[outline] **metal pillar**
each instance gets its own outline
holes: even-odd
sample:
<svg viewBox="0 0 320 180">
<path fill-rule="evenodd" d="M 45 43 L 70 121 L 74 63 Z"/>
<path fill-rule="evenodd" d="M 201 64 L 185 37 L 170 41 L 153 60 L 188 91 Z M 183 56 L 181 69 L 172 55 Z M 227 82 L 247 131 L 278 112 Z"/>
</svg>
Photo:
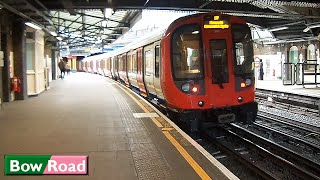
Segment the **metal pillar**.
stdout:
<svg viewBox="0 0 320 180">
<path fill-rule="evenodd" d="M 15 93 L 15 96 L 16 100 L 23 100 L 27 98 L 27 75 L 26 70 L 27 72 L 26 60 L 25 43 L 26 45 L 25 30 L 25 25 L 23 22 L 19 21 L 15 21 L 14 23 L 13 21 L 12 38 L 13 47 L 14 59 L 14 75 L 20 79 L 21 81 L 21 90 L 19 93 Z"/>
<path fill-rule="evenodd" d="M 51 59 L 51 64 L 52 68 L 51 66 L 52 72 L 52 80 L 56 80 L 57 75 L 56 71 L 57 71 L 56 67 L 57 67 L 56 63 L 57 53 L 55 49 L 52 49 L 51 52 L 52 56 L 51 54 L 52 58 Z"/>
<path fill-rule="evenodd" d="M 3 58 L 4 62 L 4 66 L 2 69 L 2 88 L 3 102 L 10 102 L 10 97 L 11 99 L 10 92 L 10 69 L 9 52 L 10 54 L 9 47 L 9 30 L 8 26 L 2 26 L 1 29 L 1 51 L 3 51 L 4 56 Z"/>
</svg>

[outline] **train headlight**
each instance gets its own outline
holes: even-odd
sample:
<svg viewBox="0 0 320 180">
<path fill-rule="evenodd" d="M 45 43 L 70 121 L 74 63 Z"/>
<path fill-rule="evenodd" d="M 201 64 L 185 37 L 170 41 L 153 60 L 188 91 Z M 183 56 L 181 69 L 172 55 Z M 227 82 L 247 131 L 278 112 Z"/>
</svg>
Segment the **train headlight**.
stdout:
<svg viewBox="0 0 320 180">
<path fill-rule="evenodd" d="M 192 92 L 197 93 L 199 90 L 200 89 L 196 86 L 195 86 L 193 87 L 192 88 Z"/>
<path fill-rule="evenodd" d="M 182 85 L 181 90 L 186 93 L 190 93 L 190 84 L 188 83 L 186 83 Z"/>
<path fill-rule="evenodd" d="M 246 83 L 242 82 L 241 81 L 240 86 L 241 88 L 245 88 L 246 87 Z"/>
<path fill-rule="evenodd" d="M 245 83 L 248 87 L 249 86 L 252 84 L 252 80 L 250 79 L 246 79 Z"/>
</svg>

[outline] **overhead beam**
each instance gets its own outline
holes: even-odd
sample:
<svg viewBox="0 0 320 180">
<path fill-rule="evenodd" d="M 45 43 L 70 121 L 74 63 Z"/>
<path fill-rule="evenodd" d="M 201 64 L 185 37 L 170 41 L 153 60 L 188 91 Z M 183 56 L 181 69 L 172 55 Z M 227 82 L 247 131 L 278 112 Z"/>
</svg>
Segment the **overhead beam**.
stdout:
<svg viewBox="0 0 320 180">
<path fill-rule="evenodd" d="M 114 22 L 121 24 L 125 25 L 123 26 L 128 26 L 129 28 L 129 24 L 124 22 L 118 21 L 108 18 L 106 18 L 106 20 Z M 104 17 L 101 17 L 87 14 L 83 13 L 76 13 L 83 16 L 86 16 L 100 19 L 104 19 Z"/>
<path fill-rule="evenodd" d="M 75 23 L 87 25 L 92 27 L 103 28 L 111 30 L 125 28 L 129 28 L 127 27 L 122 26 L 110 27 L 103 27 L 91 24 L 85 22 L 73 21 L 65 18 L 59 17 L 60 18 L 56 17 L 54 17 L 61 20 L 68 21 Z M 55 22 L 54 24 L 56 24 Z"/>
<path fill-rule="evenodd" d="M 0 0 L 0 3 L 3 7 L 4 8 L 19 16 L 29 20 L 34 23 L 35 23 L 44 30 L 48 32 L 49 34 L 50 32 L 49 28 L 48 30 L 47 28 L 37 21 L 24 14 L 25 13 L 20 12 L 6 3 Z"/>
<path fill-rule="evenodd" d="M 36 12 L 37 15 L 41 17 L 48 22 L 49 22 L 50 25 L 53 25 L 53 23 L 51 19 L 45 15 L 44 14 L 44 13 L 40 11 L 28 2 L 29 1 L 23 0 L 23 2 L 27 4 L 27 8 L 28 6 L 32 11 Z"/>
<path fill-rule="evenodd" d="M 60 1 L 63 5 L 65 9 L 67 9 L 68 12 L 72 15 L 76 15 L 76 12 L 75 11 L 71 0 L 60 0 Z"/>
</svg>

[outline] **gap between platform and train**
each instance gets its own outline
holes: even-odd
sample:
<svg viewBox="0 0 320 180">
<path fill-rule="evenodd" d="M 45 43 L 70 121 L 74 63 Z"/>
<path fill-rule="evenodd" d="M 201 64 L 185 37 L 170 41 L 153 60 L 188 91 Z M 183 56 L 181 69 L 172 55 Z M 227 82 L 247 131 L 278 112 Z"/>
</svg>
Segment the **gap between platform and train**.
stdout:
<svg viewBox="0 0 320 180">
<path fill-rule="evenodd" d="M 195 171 L 201 179 L 211 179 L 210 177 L 202 168 L 192 157 L 183 147 L 170 133 L 171 130 L 173 130 L 173 128 L 164 128 L 162 124 L 155 118 L 154 117 L 150 117 L 155 124 L 156 124 L 158 128 L 161 128 L 162 132 L 165 136 L 173 145 L 183 157 Z M 138 106 L 146 113 L 150 113 L 150 111 L 138 100 L 125 89 L 118 84 L 117 84 L 119 88 L 123 90 L 129 97 L 135 101 Z"/>
</svg>

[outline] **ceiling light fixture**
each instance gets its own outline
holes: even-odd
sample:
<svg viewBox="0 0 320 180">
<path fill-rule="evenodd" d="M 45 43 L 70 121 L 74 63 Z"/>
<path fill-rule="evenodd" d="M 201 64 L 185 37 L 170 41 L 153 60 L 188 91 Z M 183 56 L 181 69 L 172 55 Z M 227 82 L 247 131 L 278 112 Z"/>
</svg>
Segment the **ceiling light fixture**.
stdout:
<svg viewBox="0 0 320 180">
<path fill-rule="evenodd" d="M 107 26 L 107 21 L 105 20 L 102 21 L 102 26 L 105 27 Z"/>
<path fill-rule="evenodd" d="M 304 32 L 308 32 L 310 29 L 311 28 L 307 27 L 302 31 Z"/>
<path fill-rule="evenodd" d="M 307 32 L 312 29 L 315 28 L 316 28 L 320 27 L 320 24 L 311 24 L 307 25 L 307 26 L 303 31 L 303 32 Z"/>
<path fill-rule="evenodd" d="M 50 31 L 50 34 L 53 36 L 57 36 L 57 33 L 52 31 Z"/>
<path fill-rule="evenodd" d="M 310 29 L 320 27 L 320 24 L 316 24 L 308 26 Z"/>
<path fill-rule="evenodd" d="M 108 18 L 112 15 L 113 11 L 111 8 L 106 8 L 104 14 L 106 19 L 107 18 Z"/>
<path fill-rule="evenodd" d="M 24 24 L 28 25 L 28 26 L 33 28 L 39 30 L 42 28 L 30 22 L 27 22 Z"/>
<path fill-rule="evenodd" d="M 288 27 L 284 26 L 286 27 L 282 27 L 267 29 L 272 32 L 274 31 L 278 31 L 288 29 Z"/>
</svg>

